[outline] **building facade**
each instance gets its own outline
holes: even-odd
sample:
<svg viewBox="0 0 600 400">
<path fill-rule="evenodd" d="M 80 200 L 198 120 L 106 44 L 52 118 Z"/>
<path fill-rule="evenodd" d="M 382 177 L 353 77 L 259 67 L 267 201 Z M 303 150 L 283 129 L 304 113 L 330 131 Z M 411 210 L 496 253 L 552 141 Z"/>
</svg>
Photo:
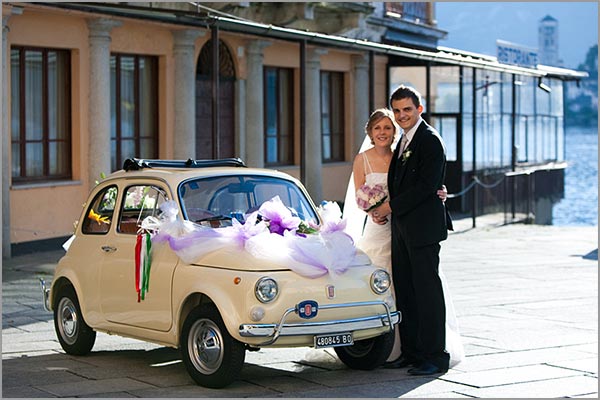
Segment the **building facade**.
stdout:
<svg viewBox="0 0 600 400">
<path fill-rule="evenodd" d="M 175 159 L 241 157 L 248 166 L 277 168 L 301 179 L 315 200 L 343 200 L 354 156 L 364 138 L 364 126 L 371 110 L 385 106 L 391 89 L 401 83 L 412 84 L 423 93 L 426 119 L 439 129 L 448 147 L 449 168 L 447 185 L 453 194 L 465 189 L 475 177 L 558 165 L 564 158 L 562 81 L 581 78 L 577 72 L 559 69 L 524 68 L 500 64 L 494 58 L 438 47 L 436 42 L 447 34 L 436 26 L 434 3 L 12 3 L 3 3 L 3 136 L 2 151 L 3 257 L 8 257 L 17 245 L 69 237 L 89 191 L 105 175 L 120 168 L 126 157 Z M 484 198 L 462 196 L 448 202 L 459 213 L 478 206 L 482 213 L 488 208 Z"/>
</svg>

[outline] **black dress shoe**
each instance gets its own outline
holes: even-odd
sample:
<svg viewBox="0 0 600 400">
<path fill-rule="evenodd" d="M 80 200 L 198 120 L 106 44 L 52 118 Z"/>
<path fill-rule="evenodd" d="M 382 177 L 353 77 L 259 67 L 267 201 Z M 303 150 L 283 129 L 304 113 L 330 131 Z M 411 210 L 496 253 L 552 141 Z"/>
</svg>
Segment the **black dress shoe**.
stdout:
<svg viewBox="0 0 600 400">
<path fill-rule="evenodd" d="M 411 366 L 414 366 L 416 363 L 413 359 L 400 356 L 399 358 L 393 361 L 384 363 L 383 367 L 387 369 L 396 369 L 403 368 Z"/>
<path fill-rule="evenodd" d="M 427 362 L 423 362 L 416 367 L 408 370 L 408 374 L 416 376 L 422 376 L 438 374 L 447 372 L 447 369 L 443 369 L 431 363 Z"/>
</svg>

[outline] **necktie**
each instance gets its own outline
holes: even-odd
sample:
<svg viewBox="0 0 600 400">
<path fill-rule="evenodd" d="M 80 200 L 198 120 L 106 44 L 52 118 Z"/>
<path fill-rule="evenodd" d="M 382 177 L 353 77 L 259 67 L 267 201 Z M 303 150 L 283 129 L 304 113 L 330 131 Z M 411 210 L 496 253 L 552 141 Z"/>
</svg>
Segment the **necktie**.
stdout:
<svg viewBox="0 0 600 400">
<path fill-rule="evenodd" d="M 403 134 L 400 140 L 399 147 L 400 145 L 398 156 L 398 158 L 400 158 L 405 149 L 408 140 L 406 134 Z"/>
</svg>

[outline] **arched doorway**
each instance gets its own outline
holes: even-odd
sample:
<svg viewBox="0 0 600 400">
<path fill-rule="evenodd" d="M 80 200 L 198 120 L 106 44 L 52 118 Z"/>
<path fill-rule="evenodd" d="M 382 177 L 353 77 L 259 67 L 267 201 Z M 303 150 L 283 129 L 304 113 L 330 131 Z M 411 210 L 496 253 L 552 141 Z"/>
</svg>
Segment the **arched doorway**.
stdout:
<svg viewBox="0 0 600 400">
<path fill-rule="evenodd" d="M 235 157 L 234 106 L 234 93 L 235 71 L 233 59 L 229 50 L 223 41 L 219 39 L 219 130 L 217 138 L 218 144 L 213 139 L 212 73 L 212 52 L 213 40 L 209 40 L 202 48 L 198 60 L 196 82 L 196 158 L 201 159 Z"/>
</svg>

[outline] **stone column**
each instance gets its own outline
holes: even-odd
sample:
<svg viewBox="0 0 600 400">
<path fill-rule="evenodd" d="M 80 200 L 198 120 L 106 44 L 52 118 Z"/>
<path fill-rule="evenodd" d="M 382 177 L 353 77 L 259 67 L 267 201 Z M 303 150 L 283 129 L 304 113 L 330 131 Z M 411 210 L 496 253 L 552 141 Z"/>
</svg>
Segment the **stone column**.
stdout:
<svg viewBox="0 0 600 400">
<path fill-rule="evenodd" d="M 8 90 L 8 84 L 9 80 L 7 59 L 10 59 L 8 49 L 7 37 L 9 30 L 7 23 L 11 15 L 2 15 L 2 80 L 4 83 L 2 86 L 2 99 L 0 99 L 2 103 L 2 142 L 1 146 L 0 159 L 2 167 L 2 190 L 1 194 L 2 204 L 2 216 L 1 220 L 2 228 L 1 236 L 2 246 L 2 258 L 11 258 L 10 221 L 10 189 L 12 170 L 9 161 L 10 157 L 11 139 L 9 128 L 8 101 L 10 97 Z"/>
<path fill-rule="evenodd" d="M 324 49 L 315 48 L 307 50 L 305 79 L 306 77 L 306 139 L 305 154 L 300 155 L 305 158 L 306 173 L 305 180 L 305 184 L 307 189 L 314 201 L 318 204 L 323 200 L 322 179 L 322 135 L 321 118 L 320 97 L 321 93 L 320 80 L 320 56 L 328 52 Z"/>
<path fill-rule="evenodd" d="M 354 139 L 352 142 L 352 159 L 359 149 L 365 137 L 364 127 L 372 110 L 369 110 L 369 82 L 368 59 L 366 54 L 362 55 L 352 55 L 353 71 L 353 107 L 354 111 L 352 124 L 354 133 Z"/>
<path fill-rule="evenodd" d="M 196 108 L 196 73 L 195 40 L 204 34 L 203 32 L 191 30 L 181 30 L 173 32 L 174 43 L 173 47 L 174 67 L 174 114 L 173 151 L 174 159 L 180 159 L 184 160 L 196 158 L 196 131 L 195 120 L 196 116 L 195 112 Z"/>
<path fill-rule="evenodd" d="M 121 22 L 105 18 L 87 19 L 90 58 L 89 67 L 89 79 L 88 122 L 89 126 L 88 133 L 89 146 L 88 151 L 88 184 L 90 188 L 94 186 L 94 182 L 101 179 L 102 172 L 107 175 L 111 172 L 111 145 L 110 141 L 111 129 L 110 122 L 111 118 L 110 107 L 110 46 L 111 40 L 110 33 L 113 28 L 121 26 Z"/>
<path fill-rule="evenodd" d="M 264 167 L 264 147 L 265 143 L 264 134 L 264 113 L 263 78 L 263 52 L 264 48 L 270 45 L 270 42 L 259 40 L 252 40 L 247 43 L 246 48 L 247 59 L 246 96 L 246 164 L 250 167 Z"/>
<path fill-rule="evenodd" d="M 235 83 L 235 115 L 234 128 L 237 133 L 237 137 L 235 150 L 235 154 L 245 162 L 247 161 L 246 142 L 246 80 L 242 79 L 237 79 Z"/>
</svg>

